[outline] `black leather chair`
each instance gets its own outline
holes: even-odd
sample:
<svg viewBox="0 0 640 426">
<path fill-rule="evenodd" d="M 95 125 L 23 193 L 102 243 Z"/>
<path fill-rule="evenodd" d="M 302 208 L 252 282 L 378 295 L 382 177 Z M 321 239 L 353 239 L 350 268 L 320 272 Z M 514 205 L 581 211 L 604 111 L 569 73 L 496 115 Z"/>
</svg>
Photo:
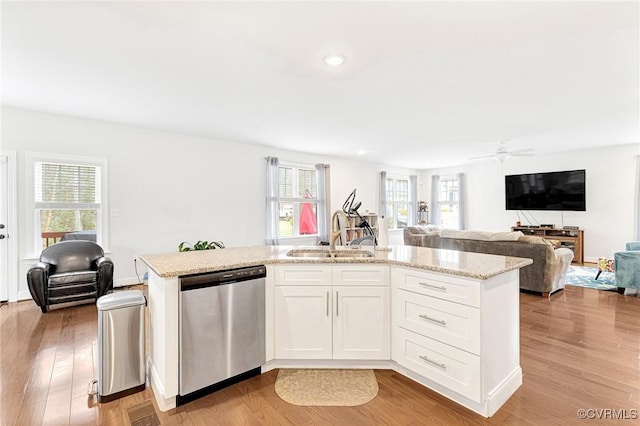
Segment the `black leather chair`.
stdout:
<svg viewBox="0 0 640 426">
<path fill-rule="evenodd" d="M 39 263 L 30 267 L 27 273 L 27 281 L 30 292 L 37 305 L 41 307 L 42 312 L 46 313 L 50 305 L 89 299 L 96 299 L 113 290 L 113 262 L 104 256 L 104 250 L 97 244 L 90 241 L 77 241 L 59 242 L 45 249 L 40 256 Z"/>
</svg>

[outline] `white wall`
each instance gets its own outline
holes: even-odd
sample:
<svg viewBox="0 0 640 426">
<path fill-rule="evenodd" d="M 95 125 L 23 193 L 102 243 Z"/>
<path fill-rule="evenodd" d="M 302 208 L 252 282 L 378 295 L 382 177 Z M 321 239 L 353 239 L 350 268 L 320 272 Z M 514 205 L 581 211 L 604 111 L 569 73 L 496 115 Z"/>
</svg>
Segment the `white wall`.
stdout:
<svg viewBox="0 0 640 426">
<path fill-rule="evenodd" d="M 512 157 L 502 165 L 491 159 L 481 162 L 452 168 L 424 171 L 421 175 L 423 199 L 427 200 L 431 209 L 430 181 L 433 174 L 445 175 L 460 172 L 466 173 L 467 182 L 467 229 L 498 231 L 508 230 L 518 219 L 524 224 L 530 224 L 523 216 L 518 217 L 516 211 L 505 211 L 504 176 L 512 174 L 586 169 L 586 212 L 531 211 L 529 215 L 538 223 L 553 224 L 557 227 L 572 225 L 584 229 L 585 247 L 585 261 L 596 261 L 598 256 L 610 256 L 616 251 L 624 250 L 625 243 L 633 240 L 634 228 L 633 222 L 636 163 L 635 157 L 640 153 L 640 144 L 630 144 L 598 149 L 592 149 L 549 155 L 538 155 L 530 157 Z"/>
<path fill-rule="evenodd" d="M 20 259 L 18 291 L 18 298 L 30 298 L 26 284 L 26 269 L 39 256 L 28 242 L 33 232 L 28 218 L 33 216 L 26 208 L 25 155 L 28 151 L 101 157 L 108 158 L 108 174 L 109 210 L 118 209 L 121 215 L 109 218 L 109 253 L 115 264 L 115 285 L 124 285 L 137 282 L 132 259 L 134 255 L 176 251 L 180 241 L 221 240 L 229 247 L 265 244 L 265 194 L 266 156 L 278 156 L 281 160 L 313 164 L 321 162 L 331 164 L 331 209 L 339 209 L 352 190 L 357 187 L 357 197 L 362 203 L 362 210 L 378 211 L 378 173 L 382 170 L 409 175 L 418 171 L 386 167 L 376 164 L 274 149 L 266 146 L 233 143 L 198 137 L 12 108 L 2 107 L 2 149 L 16 150 L 18 159 L 18 251 Z M 146 269 L 139 261 L 138 270 L 141 278 Z"/>
</svg>

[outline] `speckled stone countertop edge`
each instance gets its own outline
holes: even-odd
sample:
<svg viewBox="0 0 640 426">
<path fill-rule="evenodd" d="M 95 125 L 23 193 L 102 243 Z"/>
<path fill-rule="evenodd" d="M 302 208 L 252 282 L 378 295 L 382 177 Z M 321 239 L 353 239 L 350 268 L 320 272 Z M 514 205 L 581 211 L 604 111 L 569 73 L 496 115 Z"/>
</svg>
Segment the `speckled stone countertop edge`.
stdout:
<svg viewBox="0 0 640 426">
<path fill-rule="evenodd" d="M 181 253 L 154 254 L 141 256 L 141 260 L 156 274 L 163 278 L 170 278 L 259 265 L 278 264 L 306 265 L 314 264 L 386 264 L 481 280 L 486 280 L 490 278 L 534 263 L 532 259 L 466 252 L 455 252 L 468 263 L 479 262 L 472 268 L 466 269 L 462 266 L 454 267 L 448 267 L 415 259 L 425 250 L 429 250 L 429 254 L 436 253 L 449 253 L 453 251 L 407 246 L 396 246 L 395 251 L 384 252 L 374 251 L 375 258 L 299 258 L 285 256 L 288 250 L 299 247 L 287 246 L 260 246 L 254 247 L 224 249 L 225 258 L 233 257 L 233 259 L 215 259 L 221 250 Z M 485 271 L 477 271 L 478 268 L 483 269 L 484 263 L 489 258 L 505 262 L 498 267 L 489 268 Z M 191 262 L 184 260 L 188 257 L 192 257 Z"/>
</svg>

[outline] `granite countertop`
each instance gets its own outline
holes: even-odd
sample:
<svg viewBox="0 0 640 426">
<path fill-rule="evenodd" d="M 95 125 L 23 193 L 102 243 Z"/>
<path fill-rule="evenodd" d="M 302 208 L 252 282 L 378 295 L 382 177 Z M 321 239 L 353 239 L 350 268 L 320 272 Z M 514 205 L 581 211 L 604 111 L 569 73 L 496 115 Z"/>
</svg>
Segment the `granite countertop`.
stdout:
<svg viewBox="0 0 640 426">
<path fill-rule="evenodd" d="M 141 256 L 141 260 L 160 277 L 167 278 L 263 264 L 306 264 L 379 263 L 403 266 L 454 275 L 484 280 L 497 275 L 532 264 L 532 259 L 438 249 L 410 246 L 392 246 L 390 251 L 373 251 L 375 257 L 365 258 L 328 258 L 290 257 L 285 254 L 292 249 L 320 249 L 324 247 L 278 246 L 254 246 L 246 247 L 146 255 Z M 339 247 L 344 250 L 349 247 Z"/>
</svg>

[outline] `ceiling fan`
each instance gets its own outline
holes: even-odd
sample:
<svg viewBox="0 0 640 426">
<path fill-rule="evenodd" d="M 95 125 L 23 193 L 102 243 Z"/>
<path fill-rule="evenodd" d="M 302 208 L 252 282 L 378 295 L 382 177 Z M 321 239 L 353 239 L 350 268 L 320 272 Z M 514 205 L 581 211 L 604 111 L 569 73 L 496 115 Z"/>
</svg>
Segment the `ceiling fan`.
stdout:
<svg viewBox="0 0 640 426">
<path fill-rule="evenodd" d="M 474 157 L 468 158 L 470 160 L 486 158 L 494 158 L 497 162 L 503 163 L 511 157 L 520 156 L 533 156 L 535 151 L 531 148 L 520 149 L 514 150 L 509 150 L 506 145 L 506 141 L 501 141 L 495 153 L 493 154 Z"/>
</svg>

